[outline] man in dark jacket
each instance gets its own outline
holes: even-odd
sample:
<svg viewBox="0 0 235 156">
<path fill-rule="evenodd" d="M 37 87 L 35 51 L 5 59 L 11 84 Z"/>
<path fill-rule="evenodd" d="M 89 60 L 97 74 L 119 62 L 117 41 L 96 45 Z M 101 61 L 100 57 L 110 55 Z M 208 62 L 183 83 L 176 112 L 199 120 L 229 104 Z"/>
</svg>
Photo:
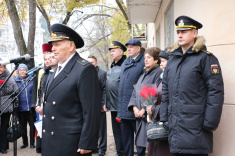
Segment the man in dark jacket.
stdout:
<svg viewBox="0 0 235 156">
<path fill-rule="evenodd" d="M 125 155 L 129 156 L 133 156 L 134 154 L 134 133 L 136 130 L 136 119 L 133 112 L 128 111 L 128 106 L 134 87 L 133 85 L 136 84 L 140 76 L 141 74 L 142 76 L 144 65 L 145 67 L 144 60 L 144 56 L 142 51 L 141 53 L 141 42 L 137 39 L 132 39 L 128 41 L 127 41 L 125 45 L 126 47 L 127 45 L 127 51 L 129 55 L 129 56 L 124 62 L 122 65 L 121 70 L 120 82 L 119 89 L 119 98 L 118 111 L 117 118 L 121 119 L 121 127 L 123 143 L 124 148 L 125 152 Z M 143 155 L 145 155 L 145 148 L 143 147 L 138 147 L 137 145 L 137 150 L 138 156 Z"/>
<path fill-rule="evenodd" d="M 38 122 L 41 118 L 42 120 L 42 106 L 41 108 L 43 97 L 44 97 L 45 89 L 45 85 L 48 78 L 49 73 L 49 69 L 50 71 L 51 69 L 49 62 L 50 64 L 50 55 L 52 51 L 51 52 L 52 45 L 47 43 L 43 43 L 45 44 L 42 44 L 42 50 L 44 58 L 44 64 L 43 75 L 39 77 L 41 77 L 41 79 L 39 81 L 40 83 L 38 91 L 38 101 L 35 109 L 37 113 L 37 120 Z M 37 153 L 41 153 L 41 139 L 38 133 L 36 141 L 36 151 Z"/>
<path fill-rule="evenodd" d="M 106 76 L 106 72 L 99 68 L 96 56 L 90 55 L 87 60 L 95 66 L 97 71 L 99 81 L 100 85 L 100 89 L 102 93 L 102 98 L 101 107 L 102 109 L 100 115 L 100 125 L 99 134 L 98 149 L 98 156 L 104 156 L 106 152 L 107 148 L 107 126 L 106 117 L 106 113 L 103 109 L 103 105 L 105 104 L 106 97 L 105 88 Z"/>
<path fill-rule="evenodd" d="M 118 91 L 120 79 L 121 70 L 121 66 L 124 61 L 127 58 L 124 54 L 125 50 L 126 52 L 126 48 L 124 45 L 117 41 L 112 41 L 112 43 L 109 48 L 113 61 L 107 73 L 106 88 L 106 105 L 104 105 L 104 110 L 106 111 L 110 111 L 111 113 L 111 117 L 113 133 L 116 146 L 116 150 L 117 152 L 116 156 L 124 156 L 124 149 L 122 141 L 121 126 L 121 125 L 116 119 L 117 115 L 118 103 Z"/>
<path fill-rule="evenodd" d="M 169 141 L 171 153 L 176 153 L 176 155 L 181 156 L 189 155 L 206 156 L 210 153 L 212 153 L 213 141 L 213 132 L 218 126 L 220 120 L 224 98 L 224 88 L 221 70 L 218 60 L 214 55 L 206 50 L 205 41 L 203 37 L 197 37 L 198 29 L 202 28 L 202 24 L 192 18 L 185 16 L 180 16 L 175 21 L 177 32 L 178 42 L 170 47 L 167 51 L 171 52 L 171 56 L 167 64 L 163 80 L 163 91 L 160 119 L 164 122 L 169 121 Z"/>
<path fill-rule="evenodd" d="M 59 61 L 58 66 L 46 85 L 46 89 L 43 106 L 42 149 L 42 156 L 66 156 L 64 155 L 72 156 L 87 155 L 91 156 L 91 151 L 97 147 L 99 127 L 101 104 L 99 103 L 101 96 L 99 89 L 100 88 L 97 74 L 95 67 L 87 61 L 81 58 L 76 51 L 76 48 L 81 48 L 84 44 L 83 40 L 76 31 L 62 24 L 55 24 L 51 26 L 51 33 L 52 31 L 51 39 L 48 43 L 52 44 L 52 50 L 57 60 Z"/>
</svg>

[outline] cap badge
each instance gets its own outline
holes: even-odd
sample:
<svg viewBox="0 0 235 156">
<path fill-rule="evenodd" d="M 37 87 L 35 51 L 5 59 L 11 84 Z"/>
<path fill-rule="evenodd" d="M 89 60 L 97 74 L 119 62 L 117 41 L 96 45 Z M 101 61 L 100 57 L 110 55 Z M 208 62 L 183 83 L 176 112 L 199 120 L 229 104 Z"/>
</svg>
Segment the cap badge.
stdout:
<svg viewBox="0 0 235 156">
<path fill-rule="evenodd" d="M 213 74 L 219 74 L 219 69 L 217 64 L 212 64 L 211 66 L 211 70 Z"/>
<path fill-rule="evenodd" d="M 182 20 L 179 21 L 181 22 L 177 25 L 180 26 L 184 26 L 184 21 Z"/>
<path fill-rule="evenodd" d="M 52 33 L 51 35 L 51 39 L 54 40 L 67 39 L 69 39 L 69 37 L 63 36 L 57 36 L 57 34 L 56 33 Z"/>
<path fill-rule="evenodd" d="M 58 36 L 54 33 L 52 33 L 51 36 L 51 38 L 54 38 Z"/>
<path fill-rule="evenodd" d="M 116 45 L 114 45 L 113 42 L 110 46 L 110 48 L 122 48 L 120 46 Z"/>
</svg>

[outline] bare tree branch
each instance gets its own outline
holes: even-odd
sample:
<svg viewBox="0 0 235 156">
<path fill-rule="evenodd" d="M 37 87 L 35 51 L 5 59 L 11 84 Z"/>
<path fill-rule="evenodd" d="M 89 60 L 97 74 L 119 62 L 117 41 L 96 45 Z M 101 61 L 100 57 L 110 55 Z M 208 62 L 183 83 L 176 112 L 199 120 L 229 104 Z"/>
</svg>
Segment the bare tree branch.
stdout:
<svg viewBox="0 0 235 156">
<path fill-rule="evenodd" d="M 75 29 L 80 26 L 81 26 L 83 22 L 90 18 L 94 16 L 100 16 L 113 17 L 111 15 L 107 14 L 89 14 L 85 17 L 78 20 L 81 20 L 81 22 L 76 25 L 75 28 Z M 77 20 L 76 22 L 78 22 Z"/>
<path fill-rule="evenodd" d="M 40 3 L 40 6 L 37 2 L 37 5 L 36 5 L 39 10 L 43 16 L 46 21 L 47 25 L 47 26 L 49 33 L 51 33 L 50 29 L 51 23 L 50 25 L 50 21 L 48 17 L 47 13 L 44 8 Z"/>
<path fill-rule="evenodd" d="M 127 24 L 130 31 L 131 29 L 131 24 L 129 23 L 129 19 L 126 12 L 124 8 L 123 9 L 124 4 L 122 0 L 115 0 L 123 15 L 127 21 Z"/>
<path fill-rule="evenodd" d="M 62 23 L 63 24 L 67 25 L 68 22 L 73 13 L 71 12 L 67 12 L 66 16 Z"/>
<path fill-rule="evenodd" d="M 34 45 L 35 37 L 36 21 L 36 1 L 34 0 L 29 0 L 29 26 L 28 39 L 27 50 L 27 54 L 30 54 L 30 56 L 34 56 Z"/>
<path fill-rule="evenodd" d="M 109 9 L 113 9 L 117 11 L 119 11 L 119 9 L 117 8 L 104 5 L 91 5 L 91 7 L 96 7 L 97 6 L 101 7 L 105 7 Z"/>
</svg>

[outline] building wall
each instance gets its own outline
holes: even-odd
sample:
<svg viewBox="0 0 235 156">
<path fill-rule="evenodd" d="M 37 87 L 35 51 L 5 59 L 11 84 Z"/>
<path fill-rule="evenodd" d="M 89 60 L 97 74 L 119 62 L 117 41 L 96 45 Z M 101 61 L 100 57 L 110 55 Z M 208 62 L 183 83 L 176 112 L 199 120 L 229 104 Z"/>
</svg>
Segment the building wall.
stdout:
<svg viewBox="0 0 235 156">
<path fill-rule="evenodd" d="M 157 43 L 159 43 L 159 38 L 157 38 L 157 31 L 160 30 L 160 48 L 164 50 L 166 43 L 166 31 L 165 27 L 166 19 L 165 21 L 166 13 L 173 2 L 174 10 L 174 19 L 181 15 L 186 15 L 191 17 L 197 20 L 203 24 L 203 28 L 199 30 L 199 35 L 203 35 L 206 39 L 206 43 L 208 51 L 212 52 L 218 59 L 220 63 L 222 70 L 224 80 L 225 90 L 225 98 L 221 120 L 220 124 L 218 128 L 214 133 L 214 148 L 212 156 L 233 156 L 235 144 L 235 103 L 235 73 L 233 67 L 235 67 L 235 61 L 233 61 L 235 57 L 234 48 L 235 50 L 235 29 L 233 28 L 235 24 L 235 10 L 234 8 L 235 4 L 235 0 L 228 0 L 224 1 L 218 0 L 199 0 L 195 1 L 191 0 L 163 0 L 158 14 L 155 23 L 148 24 L 148 47 L 157 46 Z M 174 31 L 174 39 L 176 42 L 176 35 L 176 31 Z"/>
</svg>

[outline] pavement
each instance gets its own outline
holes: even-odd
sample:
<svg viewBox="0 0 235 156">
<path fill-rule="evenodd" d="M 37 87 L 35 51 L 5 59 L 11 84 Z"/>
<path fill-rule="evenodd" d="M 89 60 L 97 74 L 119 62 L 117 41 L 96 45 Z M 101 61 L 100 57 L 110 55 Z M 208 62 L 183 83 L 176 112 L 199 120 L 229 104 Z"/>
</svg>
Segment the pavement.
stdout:
<svg viewBox="0 0 235 156">
<path fill-rule="evenodd" d="M 116 152 L 114 139 L 113 136 L 112 128 L 111 123 L 111 116 L 110 112 L 105 113 L 107 114 L 107 147 L 106 156 L 115 156 Z M 27 148 L 21 149 L 20 148 L 21 144 L 22 146 L 22 140 L 21 138 L 17 140 L 17 156 L 40 156 L 41 154 L 36 153 L 36 148 L 32 149 L 28 146 Z M 0 152 L 0 156 L 2 155 L 9 156 L 14 156 L 13 147 L 13 143 L 10 143 L 9 146 L 10 146 L 7 154 L 1 154 Z M 92 154 L 92 156 L 96 156 L 98 154 Z"/>
</svg>

